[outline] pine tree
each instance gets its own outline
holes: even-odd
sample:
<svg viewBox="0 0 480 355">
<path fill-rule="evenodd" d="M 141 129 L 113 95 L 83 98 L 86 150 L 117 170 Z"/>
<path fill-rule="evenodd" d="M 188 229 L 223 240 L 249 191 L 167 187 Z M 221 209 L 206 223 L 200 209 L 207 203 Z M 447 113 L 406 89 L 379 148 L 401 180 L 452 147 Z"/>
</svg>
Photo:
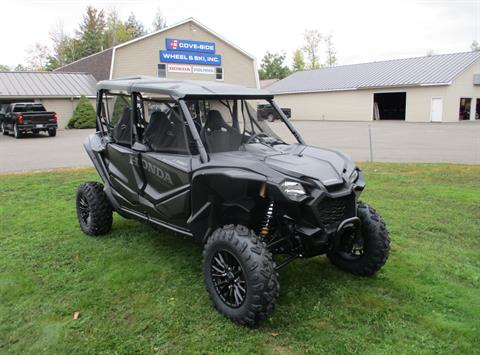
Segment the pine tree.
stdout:
<svg viewBox="0 0 480 355">
<path fill-rule="evenodd" d="M 293 59 L 293 60 L 292 72 L 301 71 L 305 69 L 305 63 L 302 51 L 299 49 L 298 49 L 294 52 Z"/>
<path fill-rule="evenodd" d="M 90 102 L 86 97 L 82 95 L 74 112 L 67 126 L 69 128 L 75 128 L 79 129 L 88 128 L 96 128 L 96 113 L 94 108 Z"/>
<path fill-rule="evenodd" d="M 103 44 L 105 25 L 104 13 L 103 10 L 98 11 L 97 9 L 88 5 L 86 14 L 83 17 L 83 21 L 80 25 L 80 30 L 77 32 L 81 46 L 81 55 L 82 57 L 90 55 L 98 52 L 104 49 Z"/>
<path fill-rule="evenodd" d="M 153 31 L 156 31 L 165 28 L 167 24 L 166 25 L 166 20 L 161 10 L 159 9 L 158 9 L 155 15 L 155 17 L 152 25 L 153 27 Z"/>
<path fill-rule="evenodd" d="M 136 17 L 133 13 L 131 13 L 127 20 L 125 24 L 127 31 L 132 37 L 132 38 L 136 38 L 146 34 L 146 32 L 144 28 L 144 26 Z"/>
</svg>

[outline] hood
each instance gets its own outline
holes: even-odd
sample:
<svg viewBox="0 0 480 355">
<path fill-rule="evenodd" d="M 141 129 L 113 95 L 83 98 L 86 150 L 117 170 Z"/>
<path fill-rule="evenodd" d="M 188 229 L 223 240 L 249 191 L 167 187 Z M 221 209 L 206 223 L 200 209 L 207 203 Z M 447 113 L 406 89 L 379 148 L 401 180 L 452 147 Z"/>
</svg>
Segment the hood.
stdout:
<svg viewBox="0 0 480 355">
<path fill-rule="evenodd" d="M 300 146 L 304 149 L 296 149 L 293 151 L 286 151 L 280 154 L 265 157 L 265 163 L 271 168 L 287 175 L 298 178 L 307 177 L 318 180 L 325 186 L 337 185 L 343 183 L 343 176 L 350 174 L 355 167 L 351 159 L 341 153 L 336 151 L 306 146 Z"/>
</svg>

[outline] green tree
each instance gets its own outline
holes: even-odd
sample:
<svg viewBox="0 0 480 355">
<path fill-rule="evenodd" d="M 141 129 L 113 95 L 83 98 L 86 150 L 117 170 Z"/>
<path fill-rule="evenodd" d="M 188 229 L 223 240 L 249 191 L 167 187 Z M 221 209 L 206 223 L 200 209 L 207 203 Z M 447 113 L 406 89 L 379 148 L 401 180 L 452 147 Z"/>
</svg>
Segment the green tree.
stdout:
<svg viewBox="0 0 480 355">
<path fill-rule="evenodd" d="M 306 55 L 308 60 L 308 69 L 317 69 L 321 67 L 320 63 L 319 48 L 323 37 L 318 30 L 306 30 L 304 34 L 304 39 L 305 43 L 302 49 Z"/>
<path fill-rule="evenodd" d="M 11 68 L 10 67 L 6 65 L 0 64 L 0 72 L 6 72 L 11 71 Z"/>
<path fill-rule="evenodd" d="M 167 26 L 165 17 L 163 16 L 163 12 L 159 9 L 157 9 L 157 11 L 155 15 L 153 23 L 152 22 L 153 31 L 156 31 L 164 28 Z"/>
<path fill-rule="evenodd" d="M 34 46 L 30 47 L 28 51 L 27 50 L 28 55 L 26 59 L 27 66 L 30 70 L 37 71 L 45 71 L 50 55 L 48 47 L 37 42 Z"/>
<path fill-rule="evenodd" d="M 293 57 L 293 61 L 292 70 L 293 72 L 305 70 L 305 62 L 302 51 L 301 49 L 298 49 L 294 52 Z"/>
<path fill-rule="evenodd" d="M 324 40 L 326 47 L 325 53 L 327 58 L 326 59 L 326 66 L 335 66 L 337 63 L 336 51 L 332 40 L 332 35 L 329 35 L 324 38 Z"/>
<path fill-rule="evenodd" d="M 96 115 L 95 110 L 90 101 L 86 97 L 82 95 L 74 112 L 68 123 L 67 128 L 75 128 L 79 129 L 88 128 L 96 128 Z"/>
<path fill-rule="evenodd" d="M 262 60 L 261 67 L 259 71 L 259 76 L 261 80 L 270 79 L 282 79 L 290 74 L 290 69 L 284 64 L 285 58 L 285 54 L 267 52 L 264 56 Z"/>
<path fill-rule="evenodd" d="M 45 66 L 46 70 L 52 70 L 70 63 L 81 58 L 82 56 L 82 44 L 80 40 L 73 38 L 66 34 L 63 23 L 59 22 L 49 31 L 50 38 L 53 43 L 53 49 L 51 54 L 47 58 L 47 62 Z"/>
<path fill-rule="evenodd" d="M 108 48 L 116 45 L 130 40 L 134 38 L 133 34 L 127 29 L 127 25 L 120 19 L 117 11 L 113 10 L 108 14 L 104 34 L 104 47 Z"/>
<path fill-rule="evenodd" d="M 82 57 L 90 55 L 98 52 L 104 49 L 103 44 L 105 25 L 105 21 L 104 14 L 103 10 L 98 10 L 92 6 L 88 6 L 86 13 L 83 17 L 83 21 L 80 25 L 80 28 L 77 32 L 81 46 L 81 51 L 80 56 Z"/>
<path fill-rule="evenodd" d="M 138 20 L 134 14 L 135 13 L 131 13 L 127 20 L 125 24 L 127 31 L 133 37 L 131 38 L 136 38 L 146 34 L 146 32 L 144 28 L 144 25 Z"/>
<path fill-rule="evenodd" d="M 28 71 L 29 69 L 23 65 L 22 64 L 18 64 L 14 69 L 14 71 Z"/>
</svg>

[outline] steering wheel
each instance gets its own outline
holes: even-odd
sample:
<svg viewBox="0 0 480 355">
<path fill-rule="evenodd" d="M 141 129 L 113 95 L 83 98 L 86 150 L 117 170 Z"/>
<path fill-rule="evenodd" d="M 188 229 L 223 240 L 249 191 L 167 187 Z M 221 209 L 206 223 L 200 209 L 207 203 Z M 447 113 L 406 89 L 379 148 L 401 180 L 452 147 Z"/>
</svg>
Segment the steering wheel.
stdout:
<svg viewBox="0 0 480 355">
<path fill-rule="evenodd" d="M 258 141 L 258 138 L 263 136 L 267 137 L 271 137 L 269 135 L 263 132 L 258 132 L 260 133 L 256 133 L 249 137 L 247 141 L 246 140 L 245 144 L 249 144 L 250 143 L 254 140 L 257 139 Z"/>
</svg>

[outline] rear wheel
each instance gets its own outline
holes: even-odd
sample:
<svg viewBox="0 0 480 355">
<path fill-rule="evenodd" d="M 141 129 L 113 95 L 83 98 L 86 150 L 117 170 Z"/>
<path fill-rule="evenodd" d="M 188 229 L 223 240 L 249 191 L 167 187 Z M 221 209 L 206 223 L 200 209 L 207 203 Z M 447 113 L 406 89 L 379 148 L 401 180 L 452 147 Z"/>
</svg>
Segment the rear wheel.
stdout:
<svg viewBox="0 0 480 355">
<path fill-rule="evenodd" d="M 23 133 L 20 132 L 16 123 L 14 125 L 14 137 L 17 139 L 23 137 Z"/>
<path fill-rule="evenodd" d="M 385 264 L 389 256 L 390 244 L 390 236 L 383 220 L 373 208 L 366 204 L 359 202 L 357 205 L 357 214 L 361 221 L 361 230 L 358 234 L 353 232 L 343 236 L 338 249 L 330 252 L 327 255 L 331 262 L 340 269 L 356 275 L 365 276 L 373 276 Z"/>
<path fill-rule="evenodd" d="M 9 133 L 5 128 L 3 120 L 0 125 L 2 133 L 4 134 L 2 135 L 9 135 Z"/>
<path fill-rule="evenodd" d="M 228 225 L 217 229 L 207 241 L 203 254 L 203 267 L 206 287 L 215 308 L 220 312 L 238 324 L 253 326 L 258 325 L 273 313 L 278 295 L 279 287 L 275 265 L 271 254 L 263 243 L 254 232 L 243 226 Z"/>
<path fill-rule="evenodd" d="M 48 135 L 51 137 L 55 137 L 56 135 L 56 129 L 49 129 L 48 131 Z"/>
<path fill-rule="evenodd" d="M 111 230 L 112 224 L 112 216 L 113 212 L 109 201 L 103 189 L 103 185 L 96 182 L 90 182 L 80 185 L 77 191 L 76 203 L 77 215 L 81 229 L 86 234 L 91 236 L 107 234 Z"/>
</svg>

